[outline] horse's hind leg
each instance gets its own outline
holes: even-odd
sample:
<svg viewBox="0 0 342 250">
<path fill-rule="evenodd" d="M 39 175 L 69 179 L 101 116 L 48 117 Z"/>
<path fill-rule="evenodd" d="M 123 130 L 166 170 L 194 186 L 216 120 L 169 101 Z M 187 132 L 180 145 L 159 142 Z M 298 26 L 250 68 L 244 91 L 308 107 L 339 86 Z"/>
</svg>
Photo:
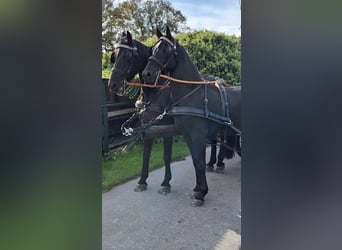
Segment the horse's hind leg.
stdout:
<svg viewBox="0 0 342 250">
<path fill-rule="evenodd" d="M 232 159 L 234 155 L 234 151 L 236 144 L 236 139 L 235 135 L 231 136 L 230 135 L 226 137 L 226 142 L 220 146 L 219 158 L 222 159 L 222 165 L 217 164 L 216 172 L 219 173 L 224 173 L 224 170 L 225 166 L 223 162 L 223 158 L 230 159 Z"/>
<path fill-rule="evenodd" d="M 216 162 L 217 161 L 216 156 L 217 139 L 212 139 L 211 141 L 210 139 L 211 147 L 211 153 L 209 162 L 205 165 L 207 165 L 207 171 L 212 172 L 214 169 L 214 165 Z"/>
<path fill-rule="evenodd" d="M 161 193 L 166 194 L 164 193 L 169 193 L 171 188 L 170 181 L 172 177 L 170 163 L 171 163 L 172 149 L 173 138 L 171 137 L 165 137 L 163 138 L 164 150 L 164 154 L 165 172 L 164 179 L 158 192 Z"/>
<path fill-rule="evenodd" d="M 218 159 L 217 163 L 216 172 L 221 173 L 223 173 L 225 168 L 225 165 L 223 161 L 224 161 L 224 152 L 225 150 L 223 145 L 220 145 L 220 151 L 219 149 Z"/>
<path fill-rule="evenodd" d="M 224 144 L 223 146 L 224 137 L 222 134 L 220 137 L 220 147 L 218 157 L 216 172 L 221 173 L 225 172 L 224 171 L 225 165 L 223 161 L 224 161 L 225 153 L 225 149 L 226 151 Z"/>
<path fill-rule="evenodd" d="M 149 170 L 149 162 L 151 150 L 152 149 L 153 139 L 144 139 L 143 159 L 143 163 L 142 167 L 140 181 L 139 179 L 138 184 L 135 188 L 134 191 L 138 192 L 143 191 L 144 191 L 147 189 L 147 185 L 146 180 L 148 178 Z"/>
<path fill-rule="evenodd" d="M 241 137 L 239 134 L 237 137 L 236 135 L 236 139 L 237 151 L 238 154 L 241 158 Z"/>
</svg>

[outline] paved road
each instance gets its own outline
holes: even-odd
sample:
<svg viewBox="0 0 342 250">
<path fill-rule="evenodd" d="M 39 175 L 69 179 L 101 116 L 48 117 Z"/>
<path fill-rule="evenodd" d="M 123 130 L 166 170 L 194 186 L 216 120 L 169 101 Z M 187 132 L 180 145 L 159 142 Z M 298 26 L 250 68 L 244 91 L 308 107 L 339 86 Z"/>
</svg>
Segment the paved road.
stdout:
<svg viewBox="0 0 342 250">
<path fill-rule="evenodd" d="M 102 201 L 102 250 L 109 250 L 115 249 L 120 250 L 211 250 L 217 249 L 234 250 L 239 248 L 240 242 L 241 220 L 241 177 L 240 173 L 241 167 L 241 160 L 239 155 L 230 160 L 225 160 L 226 165 L 225 174 L 207 173 L 209 192 L 206 196 L 204 206 L 195 208 L 190 206 L 191 202 L 189 196 L 195 183 L 195 173 L 190 156 L 186 160 L 172 163 L 171 168 L 173 177 L 171 182 L 172 188 L 170 194 L 162 195 L 157 192 L 164 175 L 164 167 L 150 173 L 147 191 L 137 193 L 133 191 L 138 179 L 133 180 L 118 186 L 103 194 Z M 207 160 L 209 153 L 208 148 L 207 153 Z"/>
</svg>

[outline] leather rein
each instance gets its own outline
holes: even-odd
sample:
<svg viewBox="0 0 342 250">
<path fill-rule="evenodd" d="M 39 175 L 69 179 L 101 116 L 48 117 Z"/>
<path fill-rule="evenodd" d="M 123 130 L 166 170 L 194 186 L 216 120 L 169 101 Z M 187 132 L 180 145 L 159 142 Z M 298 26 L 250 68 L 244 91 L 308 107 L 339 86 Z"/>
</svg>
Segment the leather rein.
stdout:
<svg viewBox="0 0 342 250">
<path fill-rule="evenodd" d="M 161 74 L 160 73 L 160 78 L 163 78 L 173 82 L 185 84 L 202 85 L 213 85 L 217 83 L 217 80 L 209 81 L 190 81 L 178 79 L 172 77 L 167 75 Z M 169 88 L 169 83 L 166 85 L 147 84 L 146 83 L 142 84 L 143 83 L 130 82 L 125 83 L 129 86 L 143 87 L 154 88 Z M 222 83 L 227 87 L 230 87 L 233 86 L 225 82 Z"/>
</svg>

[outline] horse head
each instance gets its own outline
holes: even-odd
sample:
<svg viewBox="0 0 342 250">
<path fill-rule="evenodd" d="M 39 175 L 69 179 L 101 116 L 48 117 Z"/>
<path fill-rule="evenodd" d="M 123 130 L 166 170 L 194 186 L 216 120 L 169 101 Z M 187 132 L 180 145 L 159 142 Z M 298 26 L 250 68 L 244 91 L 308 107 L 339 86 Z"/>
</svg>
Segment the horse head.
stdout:
<svg viewBox="0 0 342 250">
<path fill-rule="evenodd" d="M 115 45 L 115 49 L 111 56 L 111 61 L 114 65 L 108 84 L 110 90 L 119 95 L 123 95 L 126 86 L 126 82 L 133 79 L 135 75 L 138 71 L 139 56 L 135 41 L 132 38 L 131 32 L 127 31 L 127 33 L 123 32 L 121 38 L 120 43 Z"/>
<path fill-rule="evenodd" d="M 148 62 L 142 74 L 144 82 L 149 83 L 153 83 L 157 84 L 158 79 L 161 72 L 171 72 L 175 68 L 176 64 L 177 47 L 177 43 L 171 34 L 169 27 L 167 25 L 166 34 L 167 35 L 163 35 L 157 27 L 157 35 L 159 40 L 152 48 L 152 55 L 149 57 Z"/>
</svg>

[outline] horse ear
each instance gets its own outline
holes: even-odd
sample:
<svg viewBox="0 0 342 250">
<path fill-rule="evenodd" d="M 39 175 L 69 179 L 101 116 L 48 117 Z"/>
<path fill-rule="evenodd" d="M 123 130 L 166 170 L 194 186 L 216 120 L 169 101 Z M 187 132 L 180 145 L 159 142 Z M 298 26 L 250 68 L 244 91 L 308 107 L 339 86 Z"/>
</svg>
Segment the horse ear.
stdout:
<svg viewBox="0 0 342 250">
<path fill-rule="evenodd" d="M 163 37 L 163 35 L 159 29 L 158 27 L 157 29 L 157 34 L 158 40 L 162 35 Z"/>
<path fill-rule="evenodd" d="M 127 40 L 130 45 L 133 41 L 131 33 L 128 31 L 127 32 Z"/>
<path fill-rule="evenodd" d="M 171 33 L 171 32 L 168 26 L 166 26 L 166 33 L 167 39 L 168 37 L 171 41 L 173 39 Z"/>
<path fill-rule="evenodd" d="M 124 37 L 126 36 L 126 33 L 123 31 L 121 36 Z"/>
</svg>

